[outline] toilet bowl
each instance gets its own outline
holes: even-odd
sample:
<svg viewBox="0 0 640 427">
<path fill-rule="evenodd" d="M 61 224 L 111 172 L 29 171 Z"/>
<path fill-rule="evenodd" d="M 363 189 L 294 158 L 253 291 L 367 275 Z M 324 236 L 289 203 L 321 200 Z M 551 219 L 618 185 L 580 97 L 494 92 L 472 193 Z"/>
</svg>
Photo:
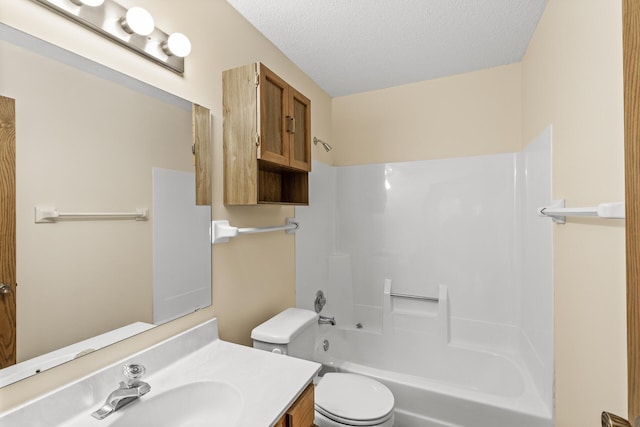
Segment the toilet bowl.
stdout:
<svg viewBox="0 0 640 427">
<path fill-rule="evenodd" d="M 327 373 L 316 380 L 315 397 L 315 424 L 319 427 L 343 427 L 347 426 L 392 427 L 394 422 L 394 397 L 390 390 L 380 382 L 365 376 L 346 373 Z M 313 311 L 295 308 L 289 308 L 253 329 L 251 336 L 255 348 L 280 354 L 312 360 L 316 341 L 316 333 L 318 314 Z"/>
</svg>

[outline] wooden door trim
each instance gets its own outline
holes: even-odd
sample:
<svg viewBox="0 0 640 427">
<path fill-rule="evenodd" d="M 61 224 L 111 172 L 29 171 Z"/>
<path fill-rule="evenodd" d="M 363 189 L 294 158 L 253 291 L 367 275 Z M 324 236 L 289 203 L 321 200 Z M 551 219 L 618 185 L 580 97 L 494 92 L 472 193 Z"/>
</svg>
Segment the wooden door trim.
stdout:
<svg viewBox="0 0 640 427">
<path fill-rule="evenodd" d="M 212 206 L 212 174 L 211 167 L 212 159 L 211 114 L 210 110 L 197 104 L 192 104 L 192 111 L 193 152 L 195 159 L 196 197 L 196 205 L 201 206 Z"/>
<path fill-rule="evenodd" d="M 15 203 L 16 197 L 15 182 L 15 99 L 0 96 L 0 281 L 11 288 L 9 294 L 1 295 L 0 307 L 9 322 L 0 324 L 0 368 L 10 366 L 16 363 L 16 236 Z"/>
<path fill-rule="evenodd" d="M 624 86 L 624 129 L 626 223 L 626 262 L 627 284 L 627 345 L 628 367 L 628 419 L 633 422 L 640 414 L 640 122 L 638 118 L 640 114 L 640 2 L 636 0 L 623 0 L 622 6 L 623 14 L 623 64 Z"/>
</svg>

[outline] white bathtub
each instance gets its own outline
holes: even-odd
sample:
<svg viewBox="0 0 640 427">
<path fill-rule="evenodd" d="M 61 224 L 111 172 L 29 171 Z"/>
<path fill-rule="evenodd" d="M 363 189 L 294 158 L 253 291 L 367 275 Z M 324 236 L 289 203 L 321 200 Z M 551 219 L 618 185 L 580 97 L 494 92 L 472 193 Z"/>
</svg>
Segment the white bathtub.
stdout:
<svg viewBox="0 0 640 427">
<path fill-rule="evenodd" d="M 538 394 L 529 374 L 520 361 L 506 356 L 453 345 L 434 345 L 434 337 L 409 331 L 395 330 L 391 336 L 364 329 L 344 329 L 337 327 L 322 327 L 315 358 L 329 370 L 356 373 L 376 378 L 390 388 L 396 399 L 396 427 L 549 427 L 553 425 L 549 411 Z M 328 351 L 324 351 L 322 344 L 326 339 L 329 343 Z"/>
</svg>

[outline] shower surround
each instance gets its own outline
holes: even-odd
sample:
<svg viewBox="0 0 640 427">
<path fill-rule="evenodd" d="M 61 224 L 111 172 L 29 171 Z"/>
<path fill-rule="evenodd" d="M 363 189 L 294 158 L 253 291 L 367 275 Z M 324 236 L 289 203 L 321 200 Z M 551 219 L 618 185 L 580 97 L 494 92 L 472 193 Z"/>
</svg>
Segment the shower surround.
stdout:
<svg viewBox="0 0 640 427">
<path fill-rule="evenodd" d="M 553 402 L 553 328 L 552 227 L 550 219 L 537 216 L 536 208 L 551 202 L 551 127 L 546 130 L 521 152 L 472 157 L 339 167 L 315 163 L 310 178 L 310 206 L 296 208 L 296 217 L 302 227 L 296 233 L 297 306 L 312 309 L 315 292 L 321 288 L 329 301 L 321 314 L 336 316 L 336 328 L 321 327 L 326 339 L 336 342 L 333 350 L 318 349 L 318 360 L 337 369 L 365 372 L 370 368 L 396 392 L 399 426 L 465 426 L 464 418 L 455 418 L 456 411 L 438 412 L 426 401 L 445 401 L 475 419 L 475 425 L 503 426 L 495 421 L 504 419 L 504 427 L 520 419 L 521 425 L 551 426 Z M 410 384 L 412 377 L 417 385 L 408 391 L 397 386 Z M 446 372 L 459 374 L 464 366 L 464 375 L 448 378 Z M 483 389 L 480 385 L 494 377 L 494 382 Z M 421 300 L 392 294 L 428 297 Z M 482 363 L 495 357 L 502 363 Z M 360 356 L 377 352 L 385 357 Z M 523 387 L 506 387 L 515 381 Z M 462 359 L 447 354 L 465 354 Z"/>
</svg>

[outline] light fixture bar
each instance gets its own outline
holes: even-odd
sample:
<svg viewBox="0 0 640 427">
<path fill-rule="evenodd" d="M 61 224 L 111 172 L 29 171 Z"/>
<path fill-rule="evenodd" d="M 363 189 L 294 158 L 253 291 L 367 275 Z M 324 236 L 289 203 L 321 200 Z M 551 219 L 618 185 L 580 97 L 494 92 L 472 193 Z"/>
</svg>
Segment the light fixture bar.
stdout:
<svg viewBox="0 0 640 427">
<path fill-rule="evenodd" d="M 127 32 L 121 24 L 122 18 L 126 16 L 127 9 L 119 4 L 112 0 L 104 0 L 103 4 L 97 7 L 87 6 L 79 6 L 70 0 L 32 0 L 71 20 L 129 49 L 178 74 L 184 74 L 184 58 L 176 55 L 167 54 L 165 47 L 170 36 L 156 27 L 147 37 Z"/>
</svg>

